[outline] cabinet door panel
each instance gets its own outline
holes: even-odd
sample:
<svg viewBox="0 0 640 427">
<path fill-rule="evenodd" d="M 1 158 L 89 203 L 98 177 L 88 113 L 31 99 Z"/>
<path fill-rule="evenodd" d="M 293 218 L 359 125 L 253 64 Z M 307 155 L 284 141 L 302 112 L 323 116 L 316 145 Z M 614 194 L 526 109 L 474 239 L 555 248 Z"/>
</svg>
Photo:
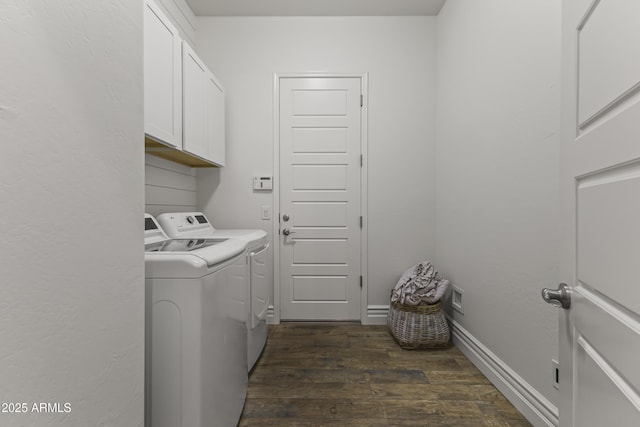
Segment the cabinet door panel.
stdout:
<svg viewBox="0 0 640 427">
<path fill-rule="evenodd" d="M 221 85 L 212 74 L 209 74 L 207 81 L 207 117 L 208 121 L 207 134 L 209 153 L 209 159 L 216 164 L 223 167 L 225 163 L 225 103 L 224 92 Z"/>
<path fill-rule="evenodd" d="M 183 123 L 184 129 L 183 150 L 205 159 L 209 158 L 207 135 L 207 82 L 209 73 L 207 69 L 199 58 L 187 44 L 183 41 L 183 71 L 184 75 L 183 88 Z"/>
<path fill-rule="evenodd" d="M 155 4 L 149 2 L 145 4 L 144 19 L 144 104 L 145 132 L 152 138 L 164 143 L 178 148 L 182 147 L 182 75 L 181 40 L 177 30 Z"/>
</svg>

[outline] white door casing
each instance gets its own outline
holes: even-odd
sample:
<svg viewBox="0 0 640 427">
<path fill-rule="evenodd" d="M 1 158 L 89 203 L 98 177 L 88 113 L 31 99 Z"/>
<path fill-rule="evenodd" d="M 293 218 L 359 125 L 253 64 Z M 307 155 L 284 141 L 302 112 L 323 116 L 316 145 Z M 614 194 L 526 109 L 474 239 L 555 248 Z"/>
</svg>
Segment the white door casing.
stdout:
<svg viewBox="0 0 640 427">
<path fill-rule="evenodd" d="M 361 165 L 362 111 L 361 107 L 362 81 L 361 77 L 280 77 L 279 82 L 278 104 L 279 150 L 279 199 L 280 225 L 279 243 L 280 318 L 284 320 L 356 320 L 361 318 Z"/>
<path fill-rule="evenodd" d="M 637 366 L 640 349 L 640 285 L 636 266 L 640 253 L 640 62 L 640 3 L 635 0 L 564 0 L 563 5 L 563 183 L 565 187 L 570 273 L 574 276 L 570 284 L 572 302 L 569 310 L 560 310 L 560 426 L 584 427 L 608 425 L 640 425 L 640 371 Z"/>
</svg>

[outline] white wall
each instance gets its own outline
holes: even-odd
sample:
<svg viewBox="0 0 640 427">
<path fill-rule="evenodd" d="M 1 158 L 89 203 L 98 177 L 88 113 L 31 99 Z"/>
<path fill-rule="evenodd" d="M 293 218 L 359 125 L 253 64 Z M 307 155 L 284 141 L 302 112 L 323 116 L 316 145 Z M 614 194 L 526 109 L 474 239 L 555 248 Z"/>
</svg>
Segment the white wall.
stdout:
<svg viewBox="0 0 640 427">
<path fill-rule="evenodd" d="M 84 426 L 141 426 L 143 422 L 144 301 L 143 224 L 142 8 L 139 2 L 88 2 L 81 0 L 58 2 L 34 0 L 1 3 L 0 8 L 0 139 L 3 149 L 0 159 L 0 355 L 0 402 L 27 402 L 29 412 L 33 403 L 71 403 L 70 414 L 0 414 L 1 426 L 49 425 Z"/>
<path fill-rule="evenodd" d="M 560 2 L 553 0 L 529 1 L 496 0 L 476 1 L 448 0 L 438 18 L 437 191 L 436 211 L 437 265 L 463 292 L 464 315 L 454 312 L 454 321 L 509 367 L 548 401 L 555 402 L 558 393 L 552 387 L 551 359 L 557 356 L 557 310 L 542 302 L 539 291 L 544 287 L 555 287 L 562 279 L 559 263 L 559 91 L 560 69 Z"/>
<path fill-rule="evenodd" d="M 266 229 L 271 234 L 272 222 L 260 220 L 261 206 L 273 204 L 272 195 L 252 193 L 252 176 L 273 174 L 273 75 L 277 72 L 369 72 L 369 78 L 369 190 L 368 305 L 388 305 L 390 290 L 404 270 L 419 261 L 432 258 L 434 254 L 434 210 L 435 18 L 431 17 L 265 18 L 207 18 L 198 18 L 198 53 L 225 86 L 227 101 L 227 166 L 218 170 L 198 171 L 198 205 L 219 228 L 238 227 Z"/>
<path fill-rule="evenodd" d="M 155 216 L 161 213 L 170 212 L 193 212 L 196 208 L 196 172 L 193 168 L 145 153 L 145 212 Z"/>
</svg>

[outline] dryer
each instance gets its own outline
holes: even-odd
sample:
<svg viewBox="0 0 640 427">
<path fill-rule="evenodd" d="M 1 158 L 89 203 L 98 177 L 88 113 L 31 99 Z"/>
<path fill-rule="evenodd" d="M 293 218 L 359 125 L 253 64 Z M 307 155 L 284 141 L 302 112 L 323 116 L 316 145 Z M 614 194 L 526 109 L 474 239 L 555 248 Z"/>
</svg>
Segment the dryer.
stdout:
<svg viewBox="0 0 640 427">
<path fill-rule="evenodd" d="M 146 290 L 145 337 L 145 415 L 147 427 L 164 427 L 187 426 L 202 427 L 217 426 L 224 427 L 238 424 L 241 415 L 247 390 L 247 315 L 246 290 L 248 286 L 248 270 L 246 262 L 246 242 L 240 239 L 169 239 L 152 216 L 145 214 L 145 280 Z"/>
<path fill-rule="evenodd" d="M 267 233 L 263 230 L 242 229 L 234 230 L 216 229 L 202 212 L 181 212 L 179 213 L 165 213 L 157 216 L 158 221 L 167 235 L 173 238 L 239 238 L 247 242 L 247 263 L 249 267 L 249 308 L 247 324 L 248 328 L 248 370 L 252 369 L 259 357 L 266 343 L 268 330 L 266 321 L 273 281 L 267 265 L 270 247 L 267 237 Z"/>
</svg>

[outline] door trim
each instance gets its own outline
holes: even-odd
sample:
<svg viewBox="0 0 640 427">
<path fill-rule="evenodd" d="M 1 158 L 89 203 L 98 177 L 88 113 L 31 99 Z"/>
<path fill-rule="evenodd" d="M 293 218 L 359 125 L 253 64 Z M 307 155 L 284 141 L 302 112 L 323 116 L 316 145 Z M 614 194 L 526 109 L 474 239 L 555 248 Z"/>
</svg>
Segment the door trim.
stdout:
<svg viewBox="0 0 640 427">
<path fill-rule="evenodd" d="M 367 324 L 368 254 L 368 203 L 367 199 L 368 189 L 368 73 L 332 73 L 310 72 L 300 72 L 298 73 L 274 73 L 273 79 L 273 177 L 276 182 L 273 188 L 273 224 L 272 233 L 274 241 L 273 248 L 273 273 L 274 277 L 273 300 L 273 307 L 268 318 L 268 324 L 280 324 L 280 244 L 275 244 L 275 238 L 279 240 L 280 190 L 279 184 L 280 174 L 279 107 L 280 79 L 287 78 L 361 78 L 361 90 L 364 100 L 361 112 L 361 152 L 363 159 L 361 170 L 360 211 L 363 217 L 362 228 L 360 234 L 361 255 L 360 264 L 362 279 L 362 288 L 360 298 L 360 319 L 363 324 Z"/>
</svg>

